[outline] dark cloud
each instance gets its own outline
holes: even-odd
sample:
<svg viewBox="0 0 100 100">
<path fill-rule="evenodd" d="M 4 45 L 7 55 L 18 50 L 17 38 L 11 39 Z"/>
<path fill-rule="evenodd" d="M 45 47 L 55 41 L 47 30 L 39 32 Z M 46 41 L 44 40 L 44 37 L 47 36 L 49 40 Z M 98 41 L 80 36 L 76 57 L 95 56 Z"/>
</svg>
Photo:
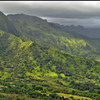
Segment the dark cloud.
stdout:
<svg viewBox="0 0 100 100">
<path fill-rule="evenodd" d="M 48 18 L 49 21 L 58 22 L 62 24 L 66 24 L 70 25 L 72 24 L 77 25 L 81 24 L 79 25 L 90 26 L 98 26 L 100 21 L 99 22 L 100 14 L 100 2 L 98 1 L 0 1 L 0 7 L 1 11 L 2 11 L 7 14 L 10 13 L 23 13 L 31 15 L 39 16 L 43 17 Z"/>
</svg>

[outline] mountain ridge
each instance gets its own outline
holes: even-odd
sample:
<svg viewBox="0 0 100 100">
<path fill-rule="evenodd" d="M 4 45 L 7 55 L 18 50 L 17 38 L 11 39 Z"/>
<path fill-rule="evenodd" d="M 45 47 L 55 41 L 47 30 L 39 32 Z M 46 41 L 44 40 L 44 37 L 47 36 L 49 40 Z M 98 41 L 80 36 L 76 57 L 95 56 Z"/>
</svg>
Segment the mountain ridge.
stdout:
<svg viewBox="0 0 100 100">
<path fill-rule="evenodd" d="M 68 34 L 68 32 L 62 29 L 62 30 L 59 29 L 60 25 L 56 31 L 56 28 L 51 25 L 51 24 L 46 21 L 42 19 L 40 19 L 37 17 L 36 16 L 37 20 L 34 19 L 34 16 L 31 16 L 19 14 L 17 15 L 8 15 L 8 19 L 12 21 L 17 30 L 21 33 L 20 35 L 22 36 L 19 36 L 23 39 L 34 41 L 38 42 L 38 44 L 49 47 L 56 48 L 60 50 L 62 50 L 66 52 L 68 52 L 74 55 L 78 56 L 82 56 L 86 57 L 86 55 L 90 58 L 92 57 L 93 58 L 95 59 L 95 56 L 97 57 L 96 59 L 98 59 L 99 58 L 97 54 L 94 52 L 98 52 L 100 48 L 99 49 L 100 45 L 99 44 L 100 40 L 92 39 L 86 36 L 84 36 L 75 32 L 76 33 L 70 32 Z M 96 43 L 98 45 L 95 45 L 95 41 Z M 86 51 L 87 52 L 82 52 L 82 51 Z M 78 27 L 82 28 L 81 26 Z M 15 20 L 16 18 L 16 22 Z M 85 44 L 87 45 L 84 45 Z M 95 50 L 96 49 L 98 50 Z M 90 56 L 91 54 L 91 57 Z"/>
</svg>

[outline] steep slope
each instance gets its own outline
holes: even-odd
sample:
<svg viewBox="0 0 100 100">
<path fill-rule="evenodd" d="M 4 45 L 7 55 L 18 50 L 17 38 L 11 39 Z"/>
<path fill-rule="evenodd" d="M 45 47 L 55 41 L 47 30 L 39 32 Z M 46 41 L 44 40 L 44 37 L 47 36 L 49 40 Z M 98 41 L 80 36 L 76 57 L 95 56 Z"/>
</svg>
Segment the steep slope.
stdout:
<svg viewBox="0 0 100 100">
<path fill-rule="evenodd" d="M 65 32 L 67 31 L 62 30 L 61 31 L 59 27 L 59 30 L 54 27 L 51 26 L 47 21 L 34 16 L 30 16 L 22 14 L 16 14 L 14 15 L 7 15 L 8 19 L 12 21 L 16 28 L 20 33 L 20 37 L 24 40 L 30 40 L 38 42 L 38 44 L 43 45 L 47 47 L 58 48 L 56 49 L 62 50 L 69 53 L 79 56 L 81 56 L 89 58 L 99 59 L 100 57 L 98 54 L 99 53 L 100 45 L 99 43 L 100 41 L 94 40 L 85 36 L 79 35 L 81 34 L 73 33 L 74 32 L 70 33 Z"/>
<path fill-rule="evenodd" d="M 16 29 L 12 23 L 13 22 L 9 21 L 7 17 L 1 12 L 0 13 L 0 29 L 6 32 L 13 33 L 15 35 L 19 35 L 16 33 L 18 33 Z"/>
<path fill-rule="evenodd" d="M 92 98 L 97 98 L 94 96 L 99 96 L 99 90 L 100 86 L 99 81 L 100 77 L 99 76 L 100 71 L 99 68 L 100 63 L 99 63 L 95 61 L 86 59 L 79 57 L 74 56 L 60 51 L 52 48 L 48 48 L 41 46 L 39 46 L 36 42 L 30 41 L 22 41 L 20 38 L 13 35 L 9 33 L 4 32 L 0 30 L 0 41 L 1 39 L 0 46 L 0 56 L 0 70 L 1 68 L 0 75 L 0 91 L 8 94 L 13 93 L 26 95 L 32 98 L 36 98 L 40 96 L 43 100 L 46 100 L 47 98 L 51 100 L 55 98 L 55 100 L 57 99 L 57 100 L 61 99 L 60 97 L 55 94 L 58 93 L 66 93 L 75 94 Z M 86 88 L 83 87 L 85 86 Z M 88 91 L 85 90 L 90 90 Z"/>
</svg>

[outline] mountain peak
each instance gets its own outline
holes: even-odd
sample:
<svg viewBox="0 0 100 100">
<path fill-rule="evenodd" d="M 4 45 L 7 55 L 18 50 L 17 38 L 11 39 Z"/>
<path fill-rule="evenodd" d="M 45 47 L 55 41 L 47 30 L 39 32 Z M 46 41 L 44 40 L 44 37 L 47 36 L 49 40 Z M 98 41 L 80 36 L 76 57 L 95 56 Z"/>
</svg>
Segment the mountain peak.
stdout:
<svg viewBox="0 0 100 100">
<path fill-rule="evenodd" d="M 12 20 L 16 19 L 14 20 L 19 19 L 23 19 L 24 17 L 25 20 L 38 21 L 46 21 L 40 18 L 40 17 L 29 15 L 21 13 L 22 14 L 10 14 L 6 16 L 10 19 L 14 19 Z"/>
<path fill-rule="evenodd" d="M 38 28 L 43 31 L 50 31 L 54 29 L 48 24 L 48 23 L 46 19 L 43 19 L 39 17 L 30 15 L 22 14 L 9 14 L 11 15 L 7 15 L 8 19 L 14 23 L 16 25 L 17 23 L 20 24 L 16 26 L 22 26 L 24 25 L 24 24 L 28 26 L 29 28 L 29 26 L 33 27 Z"/>
<path fill-rule="evenodd" d="M 0 16 L 5 16 L 5 14 L 0 11 Z"/>
</svg>

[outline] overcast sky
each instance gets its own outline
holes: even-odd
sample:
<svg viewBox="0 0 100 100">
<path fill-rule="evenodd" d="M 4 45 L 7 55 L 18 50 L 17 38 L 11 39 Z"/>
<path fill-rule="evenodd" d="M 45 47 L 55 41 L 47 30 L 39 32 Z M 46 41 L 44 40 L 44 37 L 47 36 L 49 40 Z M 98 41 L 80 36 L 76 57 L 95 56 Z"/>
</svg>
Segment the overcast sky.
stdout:
<svg viewBox="0 0 100 100">
<path fill-rule="evenodd" d="M 22 13 L 27 14 L 35 16 L 38 16 L 46 19 L 51 22 L 54 22 L 66 25 L 82 25 L 88 27 L 86 26 L 91 27 L 100 27 L 100 2 L 98 1 L 0 1 L 0 10 L 6 14 L 7 14 L 11 13 L 9 14 Z"/>
</svg>

